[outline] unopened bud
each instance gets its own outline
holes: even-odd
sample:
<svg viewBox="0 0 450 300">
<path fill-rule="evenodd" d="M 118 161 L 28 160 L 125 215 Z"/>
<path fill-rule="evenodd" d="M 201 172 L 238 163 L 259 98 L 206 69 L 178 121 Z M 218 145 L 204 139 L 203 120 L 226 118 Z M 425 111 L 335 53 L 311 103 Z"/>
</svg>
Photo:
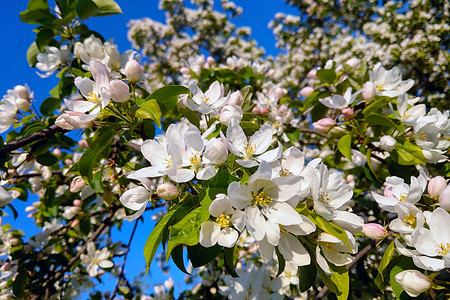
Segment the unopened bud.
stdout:
<svg viewBox="0 0 450 300">
<path fill-rule="evenodd" d="M 135 60 L 132 60 L 128 61 L 125 67 L 125 74 L 130 82 L 135 83 L 139 81 L 143 74 L 144 73 L 142 68 L 139 63 Z"/>
<path fill-rule="evenodd" d="M 445 179 L 444 178 L 440 176 L 437 176 L 433 178 L 428 182 L 428 193 L 430 196 L 431 197 L 435 199 L 439 199 L 441 192 L 447 187 L 447 183 Z"/>
<path fill-rule="evenodd" d="M 271 69 L 267 71 L 266 76 L 269 77 L 273 77 L 275 73 L 275 70 L 273 69 Z"/>
<path fill-rule="evenodd" d="M 208 55 L 206 62 L 206 63 L 210 65 L 214 63 L 215 61 L 215 59 L 213 57 L 209 56 Z"/>
<path fill-rule="evenodd" d="M 81 129 L 88 128 L 92 125 L 90 121 L 85 121 L 81 120 L 80 116 L 84 116 L 84 113 L 73 111 L 67 111 L 61 115 L 56 119 L 55 124 L 56 125 L 61 128 L 68 130 Z"/>
<path fill-rule="evenodd" d="M 280 99 L 285 96 L 285 92 L 284 91 L 282 88 L 276 88 L 274 92 L 275 97 L 278 99 Z"/>
<path fill-rule="evenodd" d="M 350 59 L 346 61 L 346 63 L 349 67 L 354 68 L 358 67 L 359 63 L 360 65 L 360 60 L 356 58 L 350 58 Z"/>
<path fill-rule="evenodd" d="M 58 148 L 54 148 L 52 152 L 54 155 L 58 156 L 58 157 L 62 155 L 62 153 L 60 149 Z"/>
<path fill-rule="evenodd" d="M 79 207 L 83 206 L 82 205 L 82 201 L 80 199 L 76 199 L 73 201 L 73 205 Z"/>
<path fill-rule="evenodd" d="M 367 223 L 362 226 L 362 230 L 363 234 L 367 236 L 367 237 L 375 240 L 379 240 L 384 238 L 388 235 L 388 231 L 382 226 L 380 224 L 374 223 Z"/>
<path fill-rule="evenodd" d="M 86 182 L 84 180 L 81 176 L 78 176 L 73 179 L 70 186 L 70 191 L 71 193 L 75 193 L 80 191 L 86 186 Z"/>
<path fill-rule="evenodd" d="M 25 100 L 30 100 L 31 97 L 30 92 L 28 85 L 22 86 L 23 85 L 18 85 L 14 87 L 14 91 L 18 94 L 19 97 Z"/>
<path fill-rule="evenodd" d="M 219 164 L 223 163 L 227 160 L 228 156 L 228 149 L 221 139 L 212 137 L 214 138 L 211 138 L 206 149 L 203 154 L 205 158 L 206 158 L 215 164 Z"/>
<path fill-rule="evenodd" d="M 225 105 L 221 110 L 220 113 L 220 123 L 225 124 L 227 127 L 230 121 L 233 117 L 239 124 L 242 119 L 243 115 L 242 109 L 238 106 Z"/>
<path fill-rule="evenodd" d="M 9 240 L 11 245 L 15 246 L 15 245 L 19 244 L 20 240 L 17 238 L 12 238 Z"/>
<path fill-rule="evenodd" d="M 396 143 L 396 141 L 393 137 L 386 135 L 380 138 L 380 147 L 384 150 L 389 152 L 395 149 L 397 141 Z"/>
<path fill-rule="evenodd" d="M 186 67 L 182 67 L 180 70 L 180 72 L 184 75 L 190 75 L 190 69 Z"/>
<path fill-rule="evenodd" d="M 236 106 L 234 105 L 241 106 L 242 106 L 243 102 L 243 97 L 240 91 L 236 91 L 230 94 L 227 104 L 227 105 Z"/>
<path fill-rule="evenodd" d="M 348 107 L 344 108 L 343 108 L 341 112 L 345 119 L 349 119 L 353 118 L 355 113 L 354 112 L 352 108 Z"/>
<path fill-rule="evenodd" d="M 78 226 L 80 222 L 79 219 L 76 219 L 72 221 L 70 225 L 72 229 L 73 228 L 74 228 Z"/>
<path fill-rule="evenodd" d="M 157 190 L 157 194 L 159 198 L 167 200 L 173 200 L 177 198 L 179 193 L 178 194 L 178 190 L 176 186 L 169 182 L 166 182 L 158 186 Z"/>
<path fill-rule="evenodd" d="M 306 97 L 313 93 L 314 91 L 315 90 L 311 87 L 309 86 L 305 86 L 307 87 L 302 88 L 300 92 L 301 96 Z"/>
<path fill-rule="evenodd" d="M 431 287 L 432 283 L 430 279 L 424 274 L 417 270 L 406 270 L 399 273 L 394 277 L 397 282 L 409 296 L 413 297 L 417 297 L 422 293 L 427 291 Z"/>
<path fill-rule="evenodd" d="M 375 96 L 376 92 L 375 88 L 372 82 L 369 81 L 369 82 L 364 83 L 363 87 L 362 96 L 364 100 L 369 100 L 373 98 Z"/>
<path fill-rule="evenodd" d="M 121 103 L 124 102 L 128 101 L 130 98 L 130 94 L 129 87 L 126 83 L 121 80 L 114 80 L 110 82 L 109 86 L 110 96 L 113 101 Z"/>
<path fill-rule="evenodd" d="M 83 148 L 86 149 L 88 148 L 88 144 L 86 140 L 83 139 L 78 141 L 78 145 Z"/>
<path fill-rule="evenodd" d="M 329 130 L 336 125 L 336 121 L 334 119 L 330 118 L 323 118 L 312 124 L 317 130 L 322 131 L 327 131 Z"/>
<path fill-rule="evenodd" d="M 64 162 L 64 164 L 68 166 L 72 166 L 73 165 L 73 161 L 70 159 L 65 159 Z"/>
<path fill-rule="evenodd" d="M 317 79 L 317 70 L 315 69 L 313 69 L 311 70 L 307 73 L 308 78 L 309 77 L 315 79 Z"/>
</svg>

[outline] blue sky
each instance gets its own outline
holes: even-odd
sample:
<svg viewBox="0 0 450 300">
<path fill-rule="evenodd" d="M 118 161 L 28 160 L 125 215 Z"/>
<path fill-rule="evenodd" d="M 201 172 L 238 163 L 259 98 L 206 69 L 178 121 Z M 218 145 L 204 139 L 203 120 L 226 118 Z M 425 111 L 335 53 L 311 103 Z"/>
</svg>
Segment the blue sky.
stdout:
<svg viewBox="0 0 450 300">
<path fill-rule="evenodd" d="M 21 23 L 19 16 L 20 11 L 26 10 L 27 1 L 9 1 L 3 5 L 0 14 L 0 28 L 2 28 L 2 47 L 0 47 L 0 89 L 1 95 L 6 94 L 7 89 L 12 89 L 15 85 L 28 83 L 38 103 L 49 97 L 48 93 L 58 82 L 55 76 L 42 80 L 36 73 L 36 69 L 29 68 L 26 58 L 26 52 L 29 46 L 34 40 L 35 34 L 32 30 L 35 26 Z M 124 15 L 118 15 L 91 19 L 86 23 L 90 28 L 100 33 L 107 39 L 114 38 L 114 42 L 118 45 L 121 53 L 132 46 L 127 39 L 127 29 L 126 25 L 129 20 L 145 17 L 149 17 L 164 23 L 164 13 L 158 10 L 158 1 L 154 0 L 116 0 L 123 10 Z M 250 26 L 252 30 L 252 35 L 266 50 L 266 54 L 276 54 L 275 41 L 272 33 L 267 25 L 277 11 L 295 14 L 296 10 L 286 4 L 281 0 L 241 0 L 236 3 L 244 8 L 242 17 L 233 21 L 239 26 Z M 130 279 L 141 272 L 145 263 L 142 251 L 149 233 L 154 226 L 154 222 L 150 222 L 150 215 L 146 215 L 146 224 L 140 223 L 137 230 L 128 259 L 126 269 Z M 26 204 L 18 200 L 14 204 L 19 211 L 20 216 L 18 220 L 13 221 L 10 216 L 3 221 L 19 224 L 27 232 L 34 234 L 36 230 L 31 220 L 26 218 L 26 213 L 22 210 L 32 202 L 37 200 L 35 196 L 30 197 L 30 201 Z M 113 230 L 113 238 L 127 244 L 134 223 L 125 222 L 122 231 Z M 155 261 L 146 282 L 150 285 L 165 281 Z M 173 266 L 171 274 L 176 283 L 176 290 L 180 291 L 183 274 Z M 103 289 L 113 290 L 116 281 L 104 277 Z M 121 266 L 122 260 L 115 260 Z"/>
</svg>

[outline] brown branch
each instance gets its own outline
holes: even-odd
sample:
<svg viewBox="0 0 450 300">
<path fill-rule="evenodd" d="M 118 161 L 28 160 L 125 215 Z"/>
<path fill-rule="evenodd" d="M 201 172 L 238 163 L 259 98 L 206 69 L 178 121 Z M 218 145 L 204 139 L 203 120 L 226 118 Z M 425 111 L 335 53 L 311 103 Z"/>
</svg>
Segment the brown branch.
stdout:
<svg viewBox="0 0 450 300">
<path fill-rule="evenodd" d="M 346 269 L 349 270 L 361 259 L 373 248 L 374 248 L 376 244 L 375 241 L 371 241 L 371 243 L 369 244 L 360 251 L 355 255 L 355 259 L 350 263 L 346 265 Z M 328 287 L 327 286 L 323 286 L 322 290 L 320 292 L 316 297 L 315 299 L 321 299 L 325 296 L 328 291 Z"/>
<path fill-rule="evenodd" d="M 303 133 L 307 133 L 316 134 L 325 138 L 329 138 L 331 137 L 327 134 L 318 130 L 309 128 L 302 127 L 298 127 L 299 131 Z"/>
<path fill-rule="evenodd" d="M 64 133 L 68 131 L 55 125 L 53 125 L 45 129 L 34 133 L 30 135 L 15 141 L 13 141 L 7 144 L 2 147 L 0 147 L 0 157 L 2 157 L 8 154 L 12 151 L 16 150 L 31 143 L 36 141 L 45 139 L 53 135 L 58 132 Z"/>
<path fill-rule="evenodd" d="M 113 300 L 120 286 L 120 283 L 124 277 L 124 272 L 128 254 L 130 249 L 131 243 L 132 241 L 137 228 L 138 222 L 138 220 L 136 220 L 134 226 L 128 243 L 126 247 L 126 250 L 122 265 L 121 271 L 118 278 L 116 286 L 111 297 L 110 296 L 110 300 Z"/>
</svg>

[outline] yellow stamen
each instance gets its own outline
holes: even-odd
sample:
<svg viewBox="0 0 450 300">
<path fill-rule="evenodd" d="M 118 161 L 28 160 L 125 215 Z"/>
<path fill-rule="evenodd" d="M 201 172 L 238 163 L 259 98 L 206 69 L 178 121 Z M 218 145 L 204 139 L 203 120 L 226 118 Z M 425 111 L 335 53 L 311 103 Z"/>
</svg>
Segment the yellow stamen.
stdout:
<svg viewBox="0 0 450 300">
<path fill-rule="evenodd" d="M 407 202 L 407 198 L 408 194 L 407 193 L 405 194 L 401 194 L 399 198 L 398 197 L 398 201 L 405 202 Z"/>
<path fill-rule="evenodd" d="M 293 174 L 287 169 L 281 169 L 279 172 L 279 176 L 284 177 L 286 177 Z"/>
<path fill-rule="evenodd" d="M 168 158 L 165 158 L 163 164 L 164 165 L 165 163 L 166 168 L 170 168 L 173 164 L 173 162 L 170 155 L 169 154 Z"/>
<path fill-rule="evenodd" d="M 216 219 L 216 223 L 220 224 L 220 227 L 223 228 L 231 226 L 230 215 L 222 214 L 217 218 Z"/>
<path fill-rule="evenodd" d="M 330 251 L 333 250 L 333 244 L 329 242 L 321 242 L 321 245 L 325 247 L 326 249 Z"/>
<path fill-rule="evenodd" d="M 101 103 L 101 101 L 98 97 L 94 92 L 90 92 L 88 97 L 87 98 L 88 101 L 96 103 Z"/>
<path fill-rule="evenodd" d="M 268 196 L 264 191 L 262 191 L 258 194 L 257 194 L 254 192 L 252 192 L 253 199 L 252 204 L 255 206 L 268 206 L 272 203 L 273 199 Z"/>
<path fill-rule="evenodd" d="M 403 220 L 408 224 L 412 225 L 414 228 L 416 224 L 416 218 L 414 214 L 410 213 L 408 217 L 407 215 Z"/>
<path fill-rule="evenodd" d="M 204 103 L 206 103 L 210 100 L 208 96 L 204 95 L 202 96 L 201 97 L 201 101 Z"/>
<path fill-rule="evenodd" d="M 245 147 L 244 145 L 244 149 L 245 153 L 244 155 L 245 159 L 249 159 L 254 154 L 256 150 L 256 146 L 255 145 L 251 145 L 251 144 L 249 141 Z"/>
<path fill-rule="evenodd" d="M 201 158 L 195 154 L 191 157 L 190 158 L 190 162 L 192 166 L 193 169 L 197 171 L 199 168 L 200 170 L 201 164 Z"/>
<path fill-rule="evenodd" d="M 320 195 L 319 201 L 325 203 L 325 204 L 329 204 L 331 201 L 331 199 L 326 192 L 322 192 Z"/>
<path fill-rule="evenodd" d="M 444 243 L 441 243 L 435 246 L 436 248 L 436 252 L 437 254 L 442 256 L 446 256 L 447 254 L 450 250 L 450 244 L 448 241 L 444 246 Z"/>
</svg>

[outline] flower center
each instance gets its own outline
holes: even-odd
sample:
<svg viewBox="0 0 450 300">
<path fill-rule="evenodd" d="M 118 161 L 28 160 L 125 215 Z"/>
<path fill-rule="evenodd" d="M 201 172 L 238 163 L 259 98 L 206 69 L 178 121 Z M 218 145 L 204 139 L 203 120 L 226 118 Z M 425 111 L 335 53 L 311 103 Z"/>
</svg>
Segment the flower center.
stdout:
<svg viewBox="0 0 450 300">
<path fill-rule="evenodd" d="M 163 163 L 161 164 L 165 165 L 166 168 L 170 168 L 173 164 L 173 162 L 171 158 L 171 155 L 169 155 L 168 158 L 165 158 Z"/>
<path fill-rule="evenodd" d="M 190 162 L 192 166 L 192 168 L 196 171 L 200 169 L 201 165 L 201 158 L 195 154 L 194 155 L 190 157 Z"/>
<path fill-rule="evenodd" d="M 286 177 L 293 174 L 287 169 L 281 169 L 279 172 L 279 176 L 284 177 Z"/>
<path fill-rule="evenodd" d="M 333 244 L 329 242 L 321 242 L 321 245 L 326 248 L 326 249 L 330 251 L 333 250 Z"/>
<path fill-rule="evenodd" d="M 99 104 L 101 103 L 100 99 L 98 97 L 94 92 L 90 92 L 88 97 L 87 98 L 88 101 L 93 102 Z"/>
<path fill-rule="evenodd" d="M 384 88 L 383 84 L 379 83 L 377 83 L 375 87 L 377 88 L 375 89 L 379 91 L 382 90 Z"/>
<path fill-rule="evenodd" d="M 201 97 L 201 101 L 204 103 L 206 103 L 210 100 L 208 96 L 204 95 L 202 96 Z"/>
<path fill-rule="evenodd" d="M 435 246 L 436 248 L 436 252 L 437 254 L 442 256 L 446 256 L 447 254 L 450 250 L 450 244 L 449 242 L 445 243 L 447 244 L 441 243 Z"/>
<path fill-rule="evenodd" d="M 216 223 L 218 223 L 219 224 L 221 228 L 223 228 L 231 226 L 230 215 L 222 214 L 217 218 L 216 219 Z"/>
<path fill-rule="evenodd" d="M 264 191 L 262 191 L 258 194 L 255 193 L 257 192 L 252 192 L 253 200 L 252 202 L 253 206 L 268 206 L 272 203 L 273 199 L 268 196 Z"/>
<path fill-rule="evenodd" d="M 408 194 L 406 192 L 405 194 L 401 194 L 399 198 L 396 200 L 403 202 L 407 202 L 407 198 Z"/>
<path fill-rule="evenodd" d="M 406 223 L 413 226 L 414 228 L 416 223 L 416 218 L 414 214 L 411 213 L 403 219 Z"/>
<path fill-rule="evenodd" d="M 328 204 L 331 202 L 331 199 L 326 192 L 322 192 L 320 195 L 319 201 L 323 203 Z"/>
<path fill-rule="evenodd" d="M 245 153 L 244 156 L 245 159 L 249 159 L 255 152 L 256 151 L 256 147 L 255 145 L 251 145 L 251 144 L 249 141 L 244 148 Z"/>
</svg>

